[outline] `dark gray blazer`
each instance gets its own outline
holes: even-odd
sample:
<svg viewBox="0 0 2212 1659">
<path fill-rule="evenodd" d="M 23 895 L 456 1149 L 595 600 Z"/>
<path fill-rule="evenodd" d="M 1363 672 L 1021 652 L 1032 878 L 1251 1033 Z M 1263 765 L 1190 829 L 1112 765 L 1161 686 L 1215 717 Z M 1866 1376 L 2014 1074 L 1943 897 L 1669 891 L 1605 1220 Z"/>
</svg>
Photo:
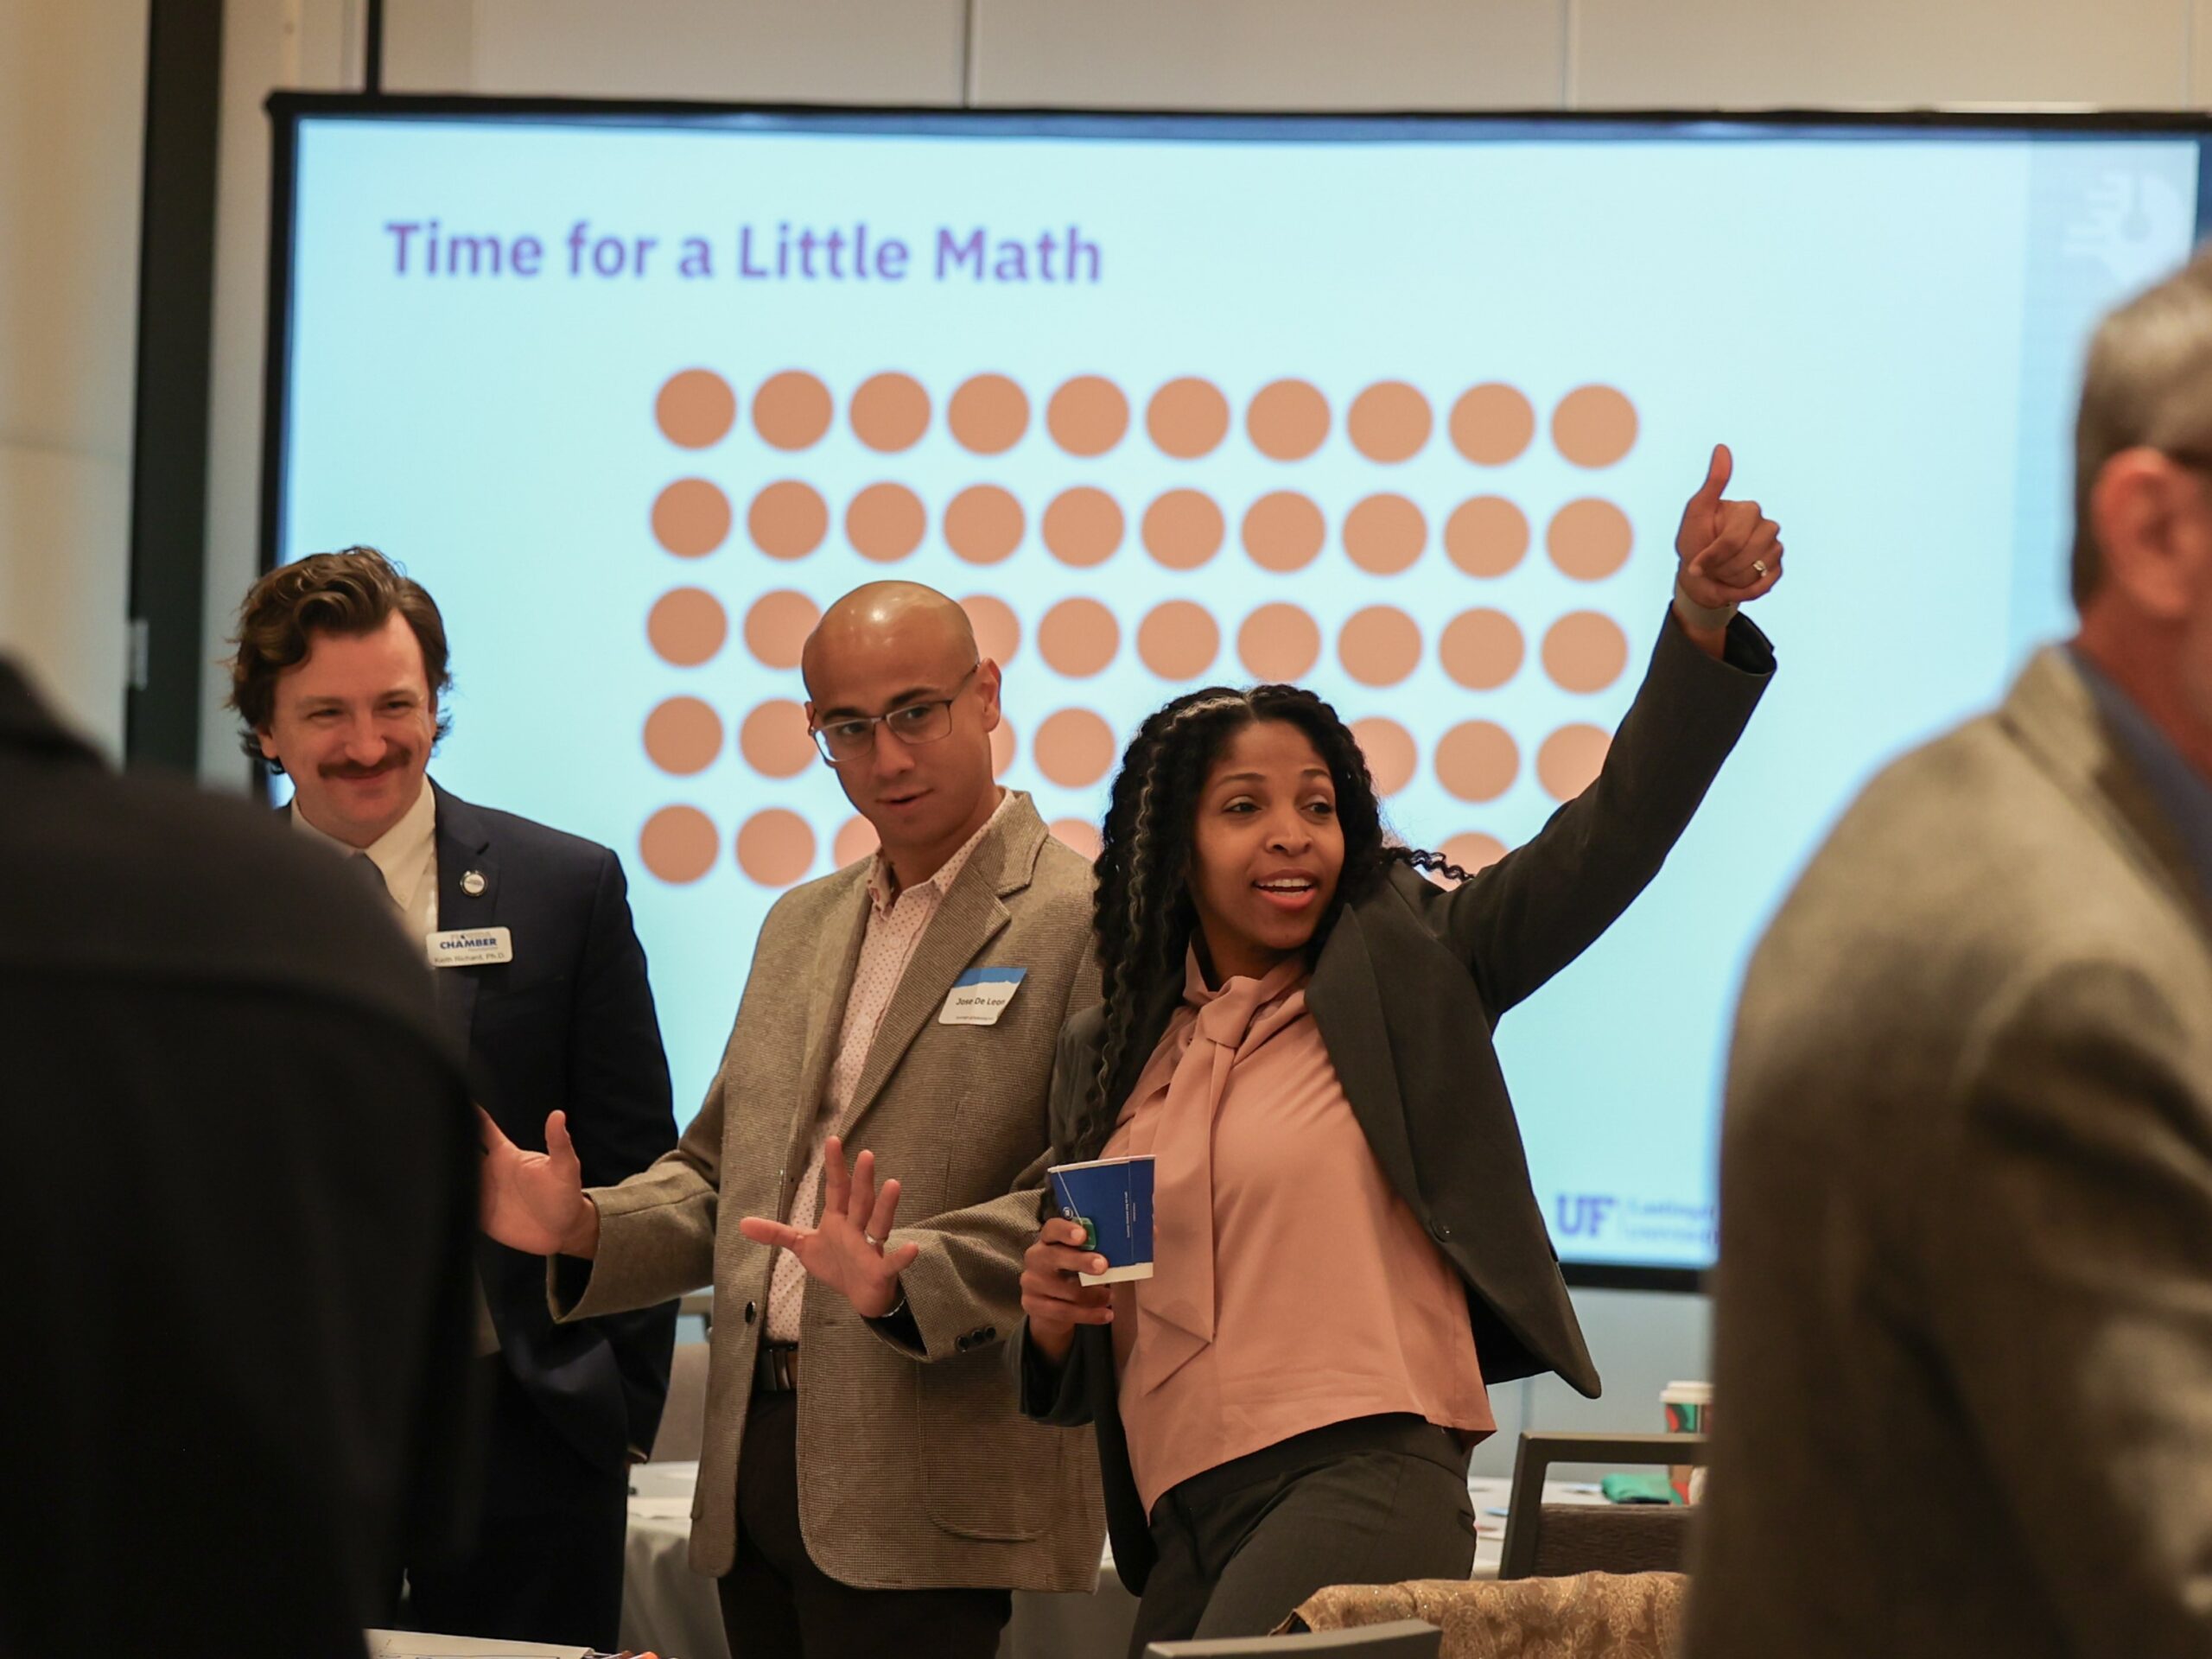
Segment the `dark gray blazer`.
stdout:
<svg viewBox="0 0 2212 1659">
<path fill-rule="evenodd" d="M 1692 816 L 1770 681 L 1775 660 L 1766 637 L 1740 615 L 1731 626 L 1726 662 L 1709 658 L 1670 623 L 1663 628 L 1642 686 L 1618 729 L 1599 779 L 1557 811 L 1533 840 L 1450 893 L 1402 866 L 1344 905 L 1320 951 L 1307 992 L 1308 1006 L 1376 1160 L 1463 1279 L 1484 1379 L 1492 1384 L 1551 1370 L 1592 1398 L 1600 1387 L 1551 1246 L 1491 1037 L 1499 1019 L 1594 942 L 1651 879 Z M 1052 1422 L 1096 1426 L 1115 1561 L 1125 1585 L 1140 1594 L 1153 1561 L 1150 1541 L 1119 1418 L 1109 1331 L 1082 1326 L 1067 1363 L 1053 1371 L 1027 1345 L 1026 1324 L 1013 1348 L 1027 1412 Z M 1074 1017 L 1061 1034 L 1051 1103 L 1055 1147 L 1066 1147 L 1100 1049 L 1103 1010 Z M 1147 1054 L 1164 1032 L 1172 1004 L 1135 1033 L 1135 1052 Z"/>
</svg>

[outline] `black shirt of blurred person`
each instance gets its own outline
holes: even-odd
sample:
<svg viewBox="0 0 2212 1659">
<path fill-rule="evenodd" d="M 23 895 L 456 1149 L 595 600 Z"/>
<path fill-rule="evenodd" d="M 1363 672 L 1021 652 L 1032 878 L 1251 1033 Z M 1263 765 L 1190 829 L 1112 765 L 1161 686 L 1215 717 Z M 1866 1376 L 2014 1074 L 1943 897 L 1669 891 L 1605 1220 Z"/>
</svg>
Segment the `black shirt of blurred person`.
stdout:
<svg viewBox="0 0 2212 1659">
<path fill-rule="evenodd" d="M 344 869 L 258 811 L 165 783 L 117 778 L 42 709 L 18 673 L 0 660 L 0 1165 L 8 1189 L 0 1219 L 7 1361 L 0 1369 L 0 1655 L 129 1656 L 203 1650 L 281 1659 L 358 1655 L 406 1537 L 450 1536 L 460 1421 L 474 1333 L 474 1135 L 464 1078 L 419 959 Z"/>
</svg>

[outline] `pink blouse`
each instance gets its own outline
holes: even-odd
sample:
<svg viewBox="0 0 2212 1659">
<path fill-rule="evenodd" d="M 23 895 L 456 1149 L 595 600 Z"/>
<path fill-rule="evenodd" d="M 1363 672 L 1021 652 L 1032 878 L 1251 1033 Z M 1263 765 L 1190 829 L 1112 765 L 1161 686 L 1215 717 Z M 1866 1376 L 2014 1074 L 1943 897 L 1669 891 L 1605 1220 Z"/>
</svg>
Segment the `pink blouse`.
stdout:
<svg viewBox="0 0 2212 1659">
<path fill-rule="evenodd" d="M 1473 1344 L 1464 1284 L 1376 1164 L 1305 1002 L 1306 964 L 1294 957 L 1261 979 L 1231 978 L 1217 991 L 1207 989 L 1193 954 L 1186 962 L 1185 998 L 1139 1079 L 1103 1155 L 1155 1155 L 1154 1277 L 1116 1287 L 1113 1333 L 1121 1409 L 1139 1493 L 1147 1512 L 1164 1492 L 1191 1476 L 1308 1430 L 1366 1414 L 1410 1412 L 1476 1440 L 1496 1428 Z"/>
</svg>

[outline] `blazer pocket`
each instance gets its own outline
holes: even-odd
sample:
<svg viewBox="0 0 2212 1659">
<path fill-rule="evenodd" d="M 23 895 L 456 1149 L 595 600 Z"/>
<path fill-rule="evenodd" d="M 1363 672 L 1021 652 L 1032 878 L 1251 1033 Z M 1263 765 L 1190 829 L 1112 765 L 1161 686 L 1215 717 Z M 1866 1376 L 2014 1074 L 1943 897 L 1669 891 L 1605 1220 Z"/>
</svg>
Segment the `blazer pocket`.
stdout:
<svg viewBox="0 0 2212 1659">
<path fill-rule="evenodd" d="M 1020 1414 L 1001 1354 L 996 1347 L 918 1367 L 917 1443 L 921 1447 L 926 1511 L 933 1523 L 956 1535 L 996 1541 L 1027 1541 L 1045 1535 L 1061 1503 L 1065 1432 L 1035 1424 Z"/>
</svg>

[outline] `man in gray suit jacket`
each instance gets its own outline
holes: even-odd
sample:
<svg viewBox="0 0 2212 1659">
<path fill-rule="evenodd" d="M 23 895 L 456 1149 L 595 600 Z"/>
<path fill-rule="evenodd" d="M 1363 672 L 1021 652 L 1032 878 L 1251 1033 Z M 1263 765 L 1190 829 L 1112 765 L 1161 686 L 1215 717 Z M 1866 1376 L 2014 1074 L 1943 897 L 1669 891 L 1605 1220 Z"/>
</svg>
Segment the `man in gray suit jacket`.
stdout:
<svg viewBox="0 0 2212 1659">
<path fill-rule="evenodd" d="M 927 588 L 893 582 L 864 586 L 830 607 L 805 648 L 809 723 L 848 796 L 881 837 L 878 855 L 784 895 L 767 917 L 720 1072 L 678 1148 L 636 1177 L 586 1194 L 558 1113 L 547 1125 L 547 1154 L 522 1153 L 486 1122 L 486 1230 L 505 1243 L 551 1256 L 555 1311 L 575 1319 L 652 1304 L 711 1281 L 716 1302 L 691 1561 L 718 1578 L 733 1649 L 740 1656 L 989 1656 L 1009 1615 L 1011 1589 L 1090 1590 L 1096 1579 L 1104 1525 L 1088 1436 L 1026 1421 L 1003 1379 L 1001 1344 L 1019 1323 L 1020 1256 L 1034 1230 L 1048 1150 L 1046 1089 L 1061 1024 L 1098 997 L 1090 940 L 1090 866 L 1049 834 L 1028 798 L 993 781 L 989 732 L 999 721 L 997 665 L 981 658 L 960 607 Z M 906 1182 L 872 1180 L 876 1158 Z M 843 1142 L 868 1147 L 848 1171 Z"/>
<path fill-rule="evenodd" d="M 1723 1143 L 1713 1462 L 1689 1621 L 1694 1659 L 2202 1654 L 2212 1650 L 2212 259 L 2204 258 L 2107 319 L 2091 347 L 2077 433 L 2074 587 L 2080 633 L 2031 661 L 2002 707 L 1891 766 L 1849 811 L 1785 906 L 1751 966 L 1732 1059 Z"/>
</svg>

